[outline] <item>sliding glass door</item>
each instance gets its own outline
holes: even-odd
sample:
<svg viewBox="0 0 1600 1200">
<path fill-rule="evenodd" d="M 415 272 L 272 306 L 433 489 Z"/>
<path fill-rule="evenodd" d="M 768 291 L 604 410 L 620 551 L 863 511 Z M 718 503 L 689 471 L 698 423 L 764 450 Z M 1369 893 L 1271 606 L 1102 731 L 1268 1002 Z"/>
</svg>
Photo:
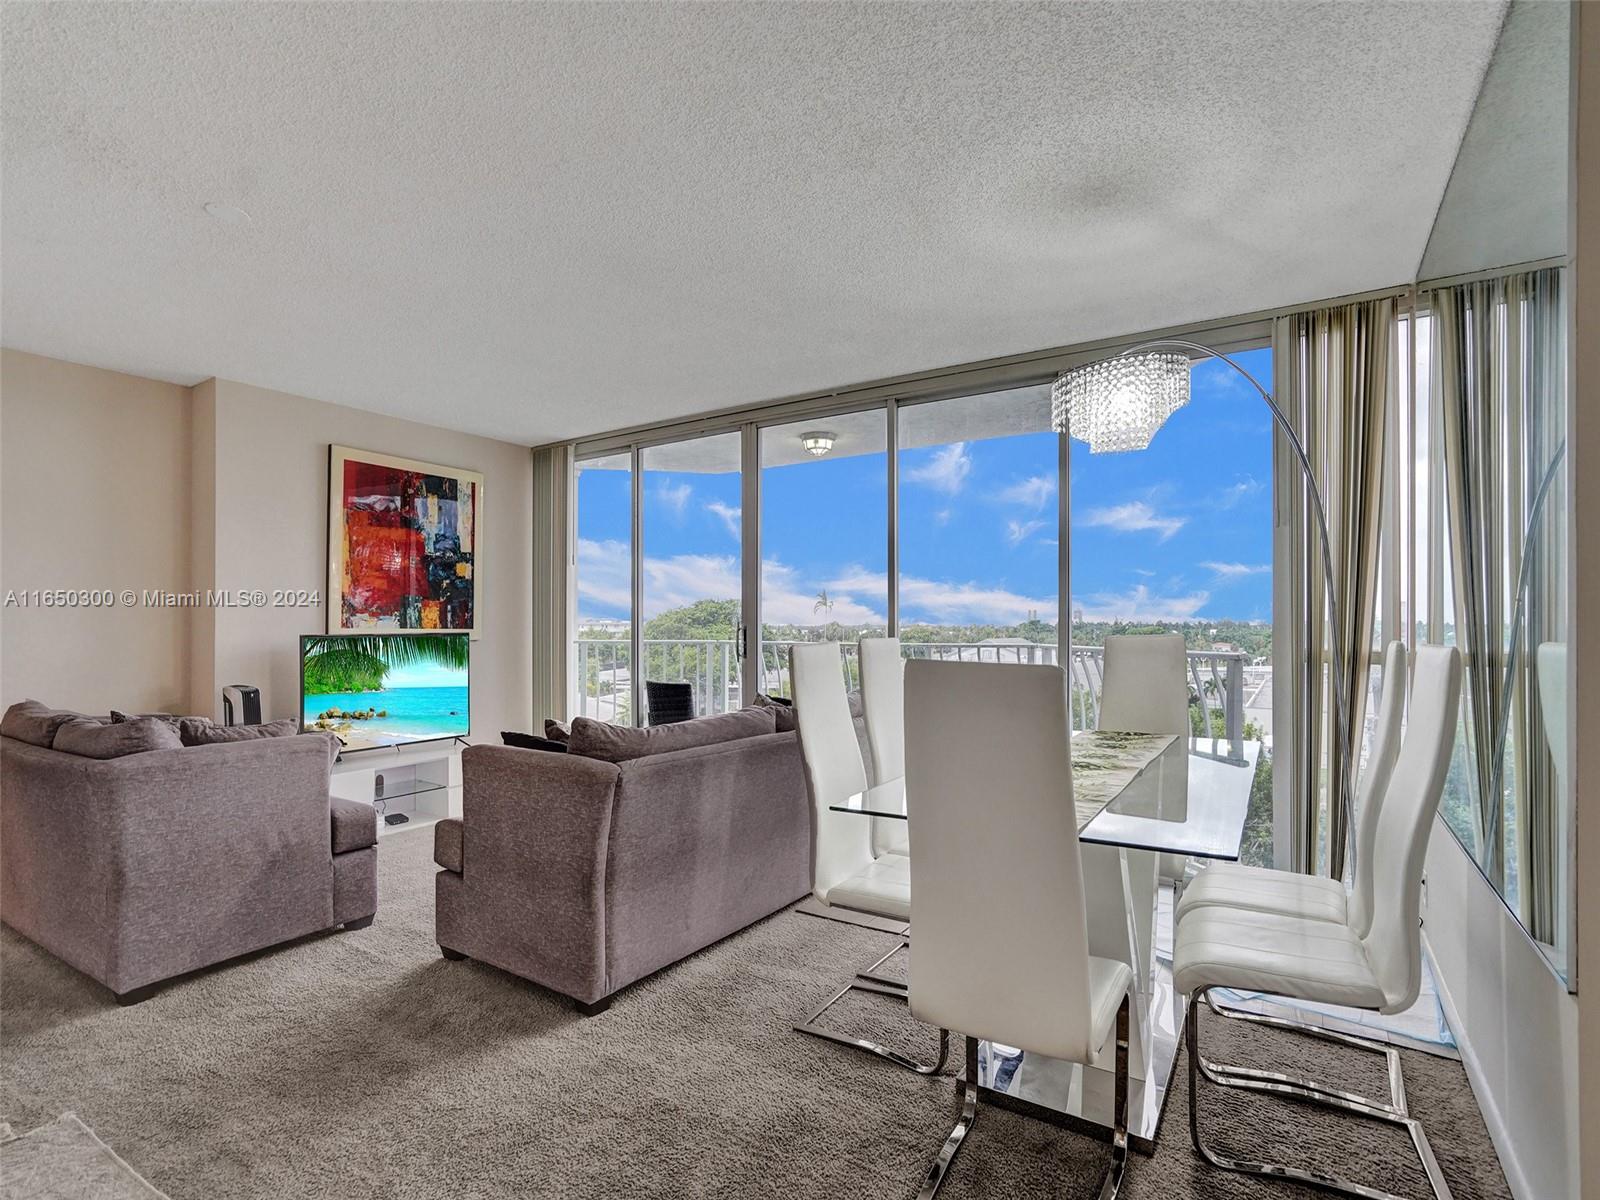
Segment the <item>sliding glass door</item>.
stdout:
<svg viewBox="0 0 1600 1200">
<path fill-rule="evenodd" d="M 641 559 L 639 585 L 641 676 L 639 683 L 640 712 L 649 718 L 651 684 L 674 684 L 688 687 L 696 716 L 736 710 L 741 704 L 740 646 L 742 623 L 742 442 L 739 430 L 700 438 L 644 447 L 640 453 Z M 659 696 L 675 689 L 656 689 Z"/>
<path fill-rule="evenodd" d="M 627 451 L 577 460 L 574 492 L 576 548 L 573 676 L 576 695 L 572 714 L 620 724 L 634 724 L 632 673 L 633 602 L 632 573 L 632 455 Z"/>
<path fill-rule="evenodd" d="M 760 429 L 761 567 L 761 647 L 759 691 L 788 697 L 787 651 L 794 642 L 833 641 L 843 642 L 853 681 L 855 644 L 860 637 L 888 633 L 888 417 L 884 407 Z"/>
</svg>

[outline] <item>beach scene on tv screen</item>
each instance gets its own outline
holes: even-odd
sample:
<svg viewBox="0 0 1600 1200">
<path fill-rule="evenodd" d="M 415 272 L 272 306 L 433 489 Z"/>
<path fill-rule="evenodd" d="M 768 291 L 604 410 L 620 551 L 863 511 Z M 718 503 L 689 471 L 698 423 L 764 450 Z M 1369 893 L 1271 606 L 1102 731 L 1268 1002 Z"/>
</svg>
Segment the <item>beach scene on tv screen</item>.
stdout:
<svg viewBox="0 0 1600 1200">
<path fill-rule="evenodd" d="M 468 641 L 466 634 L 448 635 L 383 635 L 311 638 L 304 643 L 302 722 L 304 730 L 335 733 L 346 750 L 362 750 L 469 734 Z"/>
</svg>

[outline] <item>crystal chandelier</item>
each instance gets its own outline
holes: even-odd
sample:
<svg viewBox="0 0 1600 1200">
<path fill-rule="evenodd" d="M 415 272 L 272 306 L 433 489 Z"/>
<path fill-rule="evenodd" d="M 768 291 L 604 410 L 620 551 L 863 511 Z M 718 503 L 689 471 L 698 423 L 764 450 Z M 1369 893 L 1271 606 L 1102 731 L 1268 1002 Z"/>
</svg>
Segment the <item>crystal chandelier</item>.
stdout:
<svg viewBox="0 0 1600 1200">
<path fill-rule="evenodd" d="M 1170 352 L 1148 352 L 1118 356 L 1083 366 L 1061 374 L 1052 388 L 1052 429 L 1087 442 L 1093 454 L 1143 450 L 1170 415 L 1190 400 L 1190 360 L 1186 354 Z"/>
</svg>

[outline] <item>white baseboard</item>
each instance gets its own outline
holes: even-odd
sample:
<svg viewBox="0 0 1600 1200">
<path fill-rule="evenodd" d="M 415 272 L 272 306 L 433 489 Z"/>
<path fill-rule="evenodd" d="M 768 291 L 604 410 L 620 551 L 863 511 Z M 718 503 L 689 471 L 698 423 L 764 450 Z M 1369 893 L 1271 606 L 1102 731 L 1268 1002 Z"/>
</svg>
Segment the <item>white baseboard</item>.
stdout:
<svg viewBox="0 0 1600 1200">
<path fill-rule="evenodd" d="M 1461 1061 L 1506 1178 L 1508 1186 L 1515 1200 L 1552 1200 L 1547 1197 L 1536 1196 L 1523 1170 L 1505 1121 L 1488 1087 L 1475 1049 L 1450 993 L 1449 987 L 1435 961 L 1425 927 L 1422 933 L 1423 951 L 1428 957 L 1438 995 L 1447 1021 L 1455 1038 Z"/>
</svg>

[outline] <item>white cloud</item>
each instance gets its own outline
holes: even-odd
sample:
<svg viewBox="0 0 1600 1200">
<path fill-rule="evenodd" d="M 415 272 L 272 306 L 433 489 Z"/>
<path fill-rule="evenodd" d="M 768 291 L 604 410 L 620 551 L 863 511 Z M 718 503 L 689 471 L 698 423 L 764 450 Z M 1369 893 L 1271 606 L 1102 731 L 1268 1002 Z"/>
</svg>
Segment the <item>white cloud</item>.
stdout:
<svg viewBox="0 0 1600 1200">
<path fill-rule="evenodd" d="M 923 464 L 905 472 L 905 478 L 910 482 L 920 483 L 951 495 L 958 493 L 962 488 L 973 463 L 964 442 L 957 442 L 939 449 Z"/>
<path fill-rule="evenodd" d="M 1179 531 L 1186 523 L 1186 518 L 1160 516 L 1147 502 L 1133 501 L 1121 505 L 1092 509 L 1085 513 L 1083 520 L 1085 526 L 1110 528 L 1122 532 L 1153 531 L 1159 533 L 1159 540 L 1166 541 Z"/>
<path fill-rule="evenodd" d="M 1252 477 L 1245 477 L 1221 491 L 1217 496 L 1216 505 L 1225 509 L 1234 507 L 1247 497 L 1260 493 L 1265 486 Z"/>
<path fill-rule="evenodd" d="M 1000 587 L 988 587 L 972 582 L 935 581 L 911 576 L 902 576 L 900 595 L 901 617 L 906 622 L 1015 624 L 1036 614 L 1046 620 L 1053 620 L 1058 609 L 1055 595 L 1033 597 L 1019 594 Z M 831 595 L 837 589 L 842 592 L 852 589 L 882 595 L 886 586 L 882 572 L 867 572 L 856 569 L 827 584 Z"/>
<path fill-rule="evenodd" d="M 938 511 L 933 514 L 934 520 L 941 525 L 947 524 L 951 520 L 953 513 L 951 509 L 947 508 Z"/>
<path fill-rule="evenodd" d="M 1252 575 L 1270 573 L 1271 569 L 1270 563 L 1254 565 L 1235 562 L 1204 561 L 1198 564 L 1202 568 L 1208 569 L 1221 579 L 1236 579 Z"/>
<path fill-rule="evenodd" d="M 721 519 L 725 524 L 729 533 L 735 540 L 739 540 L 741 535 L 740 521 L 741 515 L 741 508 L 728 505 L 720 500 L 713 500 L 706 504 L 707 510 Z"/>
<path fill-rule="evenodd" d="M 1018 546 L 1031 535 L 1044 527 L 1046 523 L 1042 520 L 1031 520 L 1027 521 L 1009 520 L 1007 524 L 1007 530 L 1006 535 L 1008 543 L 1013 547 Z"/>
<path fill-rule="evenodd" d="M 1049 500 L 1055 496 L 1058 487 L 1055 479 L 1044 475 L 1037 475 L 1015 482 L 996 493 L 995 498 L 1001 502 L 1022 505 L 1035 509 L 1042 509 Z"/>
<path fill-rule="evenodd" d="M 796 569 L 773 558 L 763 562 L 763 617 L 770 623 L 812 625 L 831 620 L 846 625 L 883 624 L 887 583 L 884 573 L 859 566 L 845 566 L 834 579 L 805 580 Z M 903 619 L 909 622 L 1015 624 L 1036 615 L 1053 622 L 1058 607 L 1055 595 L 1028 596 L 997 586 L 902 576 L 900 597 Z M 736 556 L 678 555 L 665 558 L 645 558 L 643 620 L 702 599 L 735 599 L 741 595 Z M 580 616 L 598 616 L 594 609 L 626 613 L 630 604 L 631 588 L 628 549 L 626 542 L 580 539 L 578 550 L 578 592 Z M 818 593 L 825 588 L 833 607 L 823 614 L 815 611 Z"/>
<path fill-rule="evenodd" d="M 656 486 L 654 494 L 656 500 L 676 517 L 682 517 L 692 493 L 692 487 L 687 482 L 672 486 L 663 481 Z"/>
<path fill-rule="evenodd" d="M 1077 599 L 1074 606 L 1082 611 L 1084 619 L 1090 621 L 1185 621 L 1193 619 L 1209 599 L 1209 592 L 1202 591 L 1180 596 L 1161 596 L 1153 594 L 1146 585 L 1141 584 L 1124 593 L 1098 593 Z"/>
<path fill-rule="evenodd" d="M 875 577 L 859 568 L 847 568 L 847 578 L 811 585 L 800 580 L 795 569 L 774 559 L 763 561 L 762 580 L 762 612 L 764 623 L 810 625 L 833 621 L 845 625 L 886 624 L 886 616 L 881 610 L 886 594 L 886 584 L 881 574 Z M 816 609 L 819 593 L 826 588 L 831 605 L 825 612 Z"/>
</svg>

